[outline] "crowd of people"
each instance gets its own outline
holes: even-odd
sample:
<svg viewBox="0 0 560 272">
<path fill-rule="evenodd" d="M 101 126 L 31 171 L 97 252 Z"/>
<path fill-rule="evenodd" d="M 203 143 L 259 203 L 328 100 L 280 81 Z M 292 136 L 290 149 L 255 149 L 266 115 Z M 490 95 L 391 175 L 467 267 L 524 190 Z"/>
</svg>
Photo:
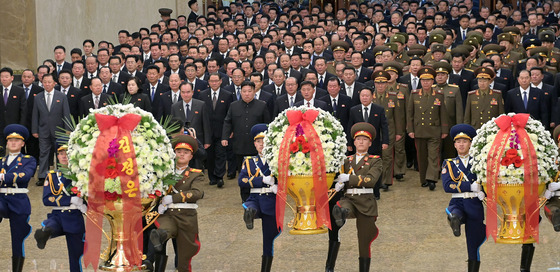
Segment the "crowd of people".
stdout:
<svg viewBox="0 0 560 272">
<path fill-rule="evenodd" d="M 394 180 L 404 181 L 407 167 L 419 170 L 421 186 L 434 190 L 440 177 L 442 159 L 458 156 L 449 128 L 464 123 L 476 128 L 502 113 L 528 113 L 552 131 L 559 122 L 558 98 L 560 59 L 560 1 L 521 1 L 518 8 L 499 0 L 494 7 L 475 7 L 472 0 L 439 0 L 429 1 L 403 0 L 396 2 L 350 2 L 348 7 L 335 10 L 329 1 L 322 6 L 300 6 L 292 0 L 281 6 L 273 1 L 234 2 L 224 7 L 209 6 L 203 16 L 196 1 L 189 1 L 190 14 L 172 18 L 162 12 L 162 20 L 147 27 L 118 31 L 118 42 L 83 40 L 83 47 L 69 50 L 71 62 L 67 62 L 67 49 L 62 45 L 55 46 L 53 59 L 45 60 L 42 65 L 23 70 L 20 86 L 14 85 L 14 71 L 8 67 L 0 69 L 2 88 L 0 131 L 10 124 L 21 124 L 31 132 L 25 143 L 26 153 L 36 158 L 39 166 L 37 185 L 44 185 L 57 146 L 55 131 L 78 121 L 94 109 L 113 103 L 131 103 L 151 113 L 159 121 L 173 119 L 182 124 L 198 142 L 199 151 L 205 151 L 205 159 L 195 156 L 190 166 L 206 171 L 210 185 L 225 186 L 224 177 L 235 178 L 247 156 L 258 155 L 250 130 L 255 124 L 269 123 L 286 109 L 296 106 L 316 107 L 332 113 L 346 130 L 348 156 L 357 152 L 351 129 L 356 123 L 367 122 L 376 130 L 367 154 L 380 157 L 383 169 L 373 188 L 374 199 L 379 199 L 381 189 L 388 191 Z M 241 196 L 244 201 L 251 195 L 250 188 L 241 187 Z M 6 135 L 0 135 L 0 145 L 6 146 Z M 334 261 L 326 267 L 334 267 Z"/>
</svg>

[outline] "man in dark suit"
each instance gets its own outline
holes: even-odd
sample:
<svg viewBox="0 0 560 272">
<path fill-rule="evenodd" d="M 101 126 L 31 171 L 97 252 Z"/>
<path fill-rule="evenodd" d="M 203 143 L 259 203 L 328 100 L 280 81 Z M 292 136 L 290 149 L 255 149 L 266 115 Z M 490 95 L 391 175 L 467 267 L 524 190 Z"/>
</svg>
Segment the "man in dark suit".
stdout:
<svg viewBox="0 0 560 272">
<path fill-rule="evenodd" d="M 464 109 L 466 104 L 468 93 L 471 89 L 471 82 L 476 82 L 475 77 L 473 72 L 463 69 L 466 62 L 466 58 L 465 57 L 464 52 L 459 52 L 452 55 L 452 59 L 451 63 L 453 69 L 452 74 L 461 76 L 462 81 L 458 85 L 460 89 L 462 97 L 463 105 Z"/>
<path fill-rule="evenodd" d="M 168 69 L 164 72 L 164 76 L 168 77 L 172 74 L 177 74 L 181 77 L 182 81 L 186 79 L 185 71 L 184 70 L 181 66 L 181 60 L 179 54 L 171 54 L 168 59 L 169 69 Z"/>
<path fill-rule="evenodd" d="M 65 69 L 67 70 L 71 70 L 73 66 L 69 63 L 65 61 L 66 53 L 65 47 L 61 45 L 57 45 L 54 49 L 54 56 L 56 64 L 55 67 L 54 66 L 57 75 L 59 74 L 61 70 Z"/>
<path fill-rule="evenodd" d="M 355 53 L 357 54 L 352 54 L 351 62 L 356 71 L 357 76 L 356 81 L 360 83 L 364 83 L 372 79 L 373 70 L 363 66 L 363 59 L 361 55 L 362 54 Z"/>
<path fill-rule="evenodd" d="M 66 95 L 71 116 L 76 123 L 79 121 L 80 105 L 80 100 L 81 98 L 79 94 L 79 90 L 71 85 L 72 77 L 70 71 L 66 70 L 62 70 L 59 74 L 58 80 L 60 85 L 55 86 L 55 90 L 59 91 L 65 95 Z M 69 121 L 71 120 L 66 120 Z"/>
<path fill-rule="evenodd" d="M 71 117 L 66 96 L 62 93 L 54 90 L 55 84 L 54 78 L 51 74 L 43 75 L 43 83 L 45 90 L 37 95 L 32 112 L 32 135 L 39 140 L 40 157 L 39 164 L 39 169 L 37 185 L 39 186 L 43 185 L 45 179 L 49 168 L 49 159 L 52 155 L 53 147 L 56 147 L 56 136 L 55 132 L 61 128 L 69 129 L 63 120 L 67 120 Z"/>
<path fill-rule="evenodd" d="M 341 92 L 347 96 L 351 97 L 353 104 L 356 105 L 360 103 L 360 99 L 359 95 L 361 90 L 367 86 L 365 84 L 356 81 L 356 72 L 354 68 L 350 67 L 346 67 L 343 71 L 343 82 L 344 82 L 341 86 Z"/>
<path fill-rule="evenodd" d="M 318 82 L 317 87 L 324 89 L 326 88 L 326 82 L 327 82 L 329 78 L 334 77 L 336 76 L 331 74 L 327 72 L 326 73 L 327 68 L 326 61 L 324 58 L 318 57 L 315 62 L 314 65 L 318 78 Z"/>
<path fill-rule="evenodd" d="M 109 104 L 109 95 L 102 92 L 102 84 L 99 78 L 94 78 L 91 82 L 90 89 L 92 93 L 88 95 L 82 97 L 80 103 L 80 117 L 86 117 L 89 113 L 89 109 L 97 109 L 105 106 Z"/>
<path fill-rule="evenodd" d="M 146 78 L 147 76 L 147 81 L 142 87 L 145 93 L 149 96 L 152 107 L 152 114 L 155 116 L 156 120 L 160 120 L 162 116 L 160 114 L 164 111 L 160 107 L 162 106 L 160 97 L 166 92 L 170 90 L 169 86 L 158 82 L 160 69 L 159 67 L 154 65 L 150 65 L 147 69 Z"/>
<path fill-rule="evenodd" d="M 328 106 L 329 105 L 325 102 L 314 97 L 315 91 L 315 85 L 310 81 L 303 81 L 301 84 L 300 88 L 300 92 L 303 98 L 303 100 L 299 100 L 301 101 L 295 103 L 294 106 L 301 106 L 303 105 L 309 107 L 314 107 L 319 108 L 325 111 L 332 112 L 332 107 Z"/>
<path fill-rule="evenodd" d="M 188 5 L 191 10 L 191 12 L 188 17 L 187 22 L 196 22 L 198 17 L 197 13 L 199 8 L 198 6 L 198 2 L 195 0 L 190 0 L 188 3 Z"/>
<path fill-rule="evenodd" d="M 518 80 L 519 86 L 507 92 L 504 107 L 505 113 L 515 112 L 516 113 L 528 113 L 535 119 L 540 120 L 547 129 L 550 123 L 550 119 L 548 105 L 548 101 L 546 101 L 543 93 L 541 90 L 530 87 L 530 72 L 524 70 L 519 73 Z"/>
<path fill-rule="evenodd" d="M 263 83 L 262 74 L 261 74 L 257 72 L 253 72 L 250 76 L 250 81 L 254 83 L 255 83 L 255 98 L 257 99 L 265 102 L 272 118 L 276 116 L 272 116 L 274 109 L 274 107 L 275 95 L 268 92 L 262 91 L 262 85 Z"/>
<path fill-rule="evenodd" d="M 279 60 L 280 66 L 283 70 L 285 78 L 289 77 L 293 77 L 297 79 L 299 83 L 300 82 L 302 81 L 302 74 L 292 68 L 291 67 L 291 60 L 289 55 L 285 54 L 284 54 L 279 57 Z"/>
<path fill-rule="evenodd" d="M 230 106 L 233 101 L 233 95 L 229 92 L 220 87 L 222 79 L 220 73 L 211 73 L 209 79 L 210 88 L 200 93 L 199 99 L 205 102 L 210 112 L 211 132 L 212 130 L 211 144 L 207 151 L 207 161 L 206 165 L 210 182 L 210 185 L 218 185 L 218 187 L 222 187 L 224 183 L 223 178 L 226 172 L 226 147 L 222 146 L 221 142 L 222 136 L 223 124 Z"/>
<path fill-rule="evenodd" d="M 80 97 L 88 94 L 92 92 L 89 90 L 90 80 L 90 79 L 85 76 L 85 67 L 83 62 L 81 61 L 77 61 L 72 63 L 72 86 L 80 90 L 79 91 Z M 29 137 L 32 138 L 34 137 Z"/>
<path fill-rule="evenodd" d="M 126 83 L 130 76 L 128 73 L 121 70 L 122 66 L 121 65 L 121 58 L 117 56 L 111 56 L 109 60 L 109 66 L 111 73 L 111 81 L 115 83 L 119 83 L 121 86 L 125 86 Z"/>
<path fill-rule="evenodd" d="M 243 69 L 239 68 L 235 68 L 232 72 L 232 81 L 233 83 L 223 88 L 232 94 L 234 98 L 234 101 L 242 99 L 241 98 L 241 85 L 245 80 L 245 72 Z"/>
<path fill-rule="evenodd" d="M 192 84 L 186 82 L 182 82 L 179 88 L 182 99 L 172 105 L 171 114 L 175 120 L 180 120 L 184 125 L 185 131 L 192 128 L 196 132 L 192 136 L 204 145 L 203 146 L 204 150 L 210 146 L 211 131 L 210 126 L 209 112 L 204 102 L 193 98 Z M 193 158 L 195 159 L 191 166 L 197 169 L 203 169 L 203 162 L 201 158 Z"/>
<path fill-rule="evenodd" d="M 256 155 L 256 150 L 254 146 L 252 138 L 250 136 L 250 130 L 253 125 L 260 123 L 269 123 L 271 119 L 265 102 L 254 99 L 255 91 L 255 84 L 245 80 L 241 85 L 241 99 L 232 103 L 225 118 L 222 133 L 222 144 L 224 147 L 228 146 L 228 139 L 232 140 L 233 149 L 236 159 L 237 169 L 241 170 L 241 166 L 244 156 Z"/>
<path fill-rule="evenodd" d="M 132 77 L 136 77 L 140 80 L 141 84 L 145 84 L 146 80 L 146 75 L 138 70 L 138 61 L 141 57 L 138 55 L 128 55 L 126 58 L 124 71 L 132 78 Z"/>
<path fill-rule="evenodd" d="M 349 118 L 349 113 L 352 106 L 352 99 L 346 95 L 341 93 L 340 81 L 336 78 L 330 78 L 327 83 L 327 87 L 328 95 L 322 97 L 318 99 L 325 102 L 332 108 L 331 114 L 339 120 L 343 127 L 348 124 Z"/>
<path fill-rule="evenodd" d="M 32 110 L 35 96 L 41 92 L 45 90 L 32 82 L 35 80 L 35 76 L 32 70 L 27 69 L 22 72 L 22 84 L 21 86 L 24 90 L 26 97 L 27 109 Z M 28 137 L 25 144 L 26 154 L 33 156 L 37 161 L 39 158 L 39 149 L 38 140 L 34 137 Z M 31 131 L 32 114 L 26 114 L 26 118 L 25 125 L 28 130 Z"/>
<path fill-rule="evenodd" d="M 171 113 L 172 105 L 182 100 L 180 96 L 180 92 L 179 88 L 182 82 L 181 78 L 176 74 L 170 75 L 169 84 L 170 90 L 163 93 L 160 97 L 160 106 L 158 111 L 155 116 L 159 116 L 158 122 L 159 121 L 163 122 L 167 118 L 172 118 Z"/>
<path fill-rule="evenodd" d="M 18 124 L 25 125 L 26 123 L 28 111 L 26 100 L 26 94 L 23 88 L 18 86 L 13 85 L 13 71 L 10 67 L 5 67 L 0 70 L 0 80 L 2 87 L 2 92 L 3 98 L 0 103 L 0 112 L 3 116 L 0 120 L 0 132 L 2 132 L 5 127 L 10 124 Z M 2 147 L 5 147 L 6 143 L 6 135 L 0 135 L 0 143 Z M 2 154 L 5 152 L 2 148 L 1 152 Z"/>
<path fill-rule="evenodd" d="M 302 95 L 298 92 L 298 84 L 296 78 L 287 78 L 284 84 L 285 86 L 285 91 L 286 93 L 278 97 L 275 102 L 272 117 L 276 117 L 280 113 L 289 107 L 293 107 L 296 102 L 303 100 Z"/>
<path fill-rule="evenodd" d="M 111 99 L 117 101 L 118 101 L 118 97 L 122 94 L 124 90 L 122 85 L 118 83 L 113 82 L 111 79 L 111 73 L 109 68 L 107 67 L 102 67 L 99 71 L 99 78 L 101 79 L 102 83 L 102 92 L 108 94 L 110 98 Z"/>
<path fill-rule="evenodd" d="M 272 76 L 272 83 L 263 87 L 263 90 L 272 94 L 276 97 L 286 94 L 286 90 L 285 85 L 286 78 L 284 72 L 281 68 L 276 68 L 273 73 Z M 296 77 L 296 80 L 299 84 L 299 82 Z"/>
<path fill-rule="evenodd" d="M 543 80 L 544 77 L 542 72 L 542 68 L 538 67 L 533 67 L 530 72 L 531 76 L 531 87 L 541 90 L 542 94 L 543 95 L 548 107 L 550 115 L 550 123 L 547 129 L 554 129 L 557 123 L 556 124 L 554 116 L 555 112 L 554 111 L 557 105 L 557 101 L 558 93 L 554 86 L 544 83 Z"/>
<path fill-rule="evenodd" d="M 198 79 L 196 76 L 196 70 L 197 68 L 195 64 L 187 64 L 185 67 L 185 73 L 186 77 L 185 81 L 190 83 L 193 85 L 194 89 L 194 94 L 193 98 L 198 99 L 200 91 L 201 92 L 209 88 L 208 82 L 204 80 Z"/>
</svg>

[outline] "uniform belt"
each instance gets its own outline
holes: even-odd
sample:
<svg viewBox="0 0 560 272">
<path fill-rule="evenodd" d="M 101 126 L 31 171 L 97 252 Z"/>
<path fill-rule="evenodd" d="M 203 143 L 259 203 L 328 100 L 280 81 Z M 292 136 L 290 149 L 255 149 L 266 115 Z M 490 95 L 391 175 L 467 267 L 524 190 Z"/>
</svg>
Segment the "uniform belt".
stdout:
<svg viewBox="0 0 560 272">
<path fill-rule="evenodd" d="M 352 194 L 350 195 L 358 194 L 356 195 L 367 194 L 373 194 L 373 188 L 351 188 L 346 190 L 346 194 Z"/>
<path fill-rule="evenodd" d="M 51 208 L 54 210 L 69 210 L 78 209 L 78 207 L 76 205 L 72 204 L 69 206 L 59 206 Z"/>
<path fill-rule="evenodd" d="M 261 188 L 252 188 L 250 189 L 250 193 L 262 194 L 273 193 L 273 192 L 272 188 L 268 187 L 263 187 Z"/>
<path fill-rule="evenodd" d="M 466 192 L 462 193 L 454 193 L 452 194 L 452 198 L 476 198 L 478 197 L 478 193 L 474 192 Z"/>
<path fill-rule="evenodd" d="M 27 193 L 30 191 L 26 188 L 0 188 L 0 193 L 7 194 L 22 194 Z"/>
<path fill-rule="evenodd" d="M 555 197 L 560 197 L 560 190 L 552 192 L 552 196 Z"/>
<path fill-rule="evenodd" d="M 198 205 L 197 204 L 189 203 L 171 203 L 173 204 L 168 204 L 167 207 L 169 209 L 197 209 L 198 207 Z"/>
</svg>

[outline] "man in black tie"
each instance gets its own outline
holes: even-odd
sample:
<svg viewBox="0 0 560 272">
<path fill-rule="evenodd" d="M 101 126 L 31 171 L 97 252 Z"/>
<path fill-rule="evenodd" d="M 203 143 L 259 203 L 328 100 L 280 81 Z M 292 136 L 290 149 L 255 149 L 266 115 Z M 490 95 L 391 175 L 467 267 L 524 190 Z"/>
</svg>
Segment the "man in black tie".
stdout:
<svg viewBox="0 0 560 272">
<path fill-rule="evenodd" d="M 61 72 L 60 71 L 64 69 L 71 70 L 71 64 L 65 61 L 66 53 L 65 47 L 59 45 L 54 48 L 54 56 L 56 64 L 55 70 L 57 75 Z"/>
<path fill-rule="evenodd" d="M 333 77 L 328 80 L 327 85 L 327 91 L 329 95 L 318 98 L 327 103 L 332 108 L 332 112 L 333 116 L 337 118 L 344 127 L 348 123 L 349 115 L 350 108 L 352 107 L 352 99 L 344 94 L 340 93 L 340 81 L 336 78 Z"/>
<path fill-rule="evenodd" d="M 0 83 L 1 81 L 3 99 L 0 103 L 0 112 L 4 116 L 0 118 L 0 132 L 4 131 L 4 127 L 10 124 L 18 124 L 25 125 L 28 113 L 25 93 L 22 87 L 13 85 L 13 71 L 10 67 L 5 67 L 0 70 Z M 0 143 L 3 148 L 6 144 L 6 136 L 0 134 Z M 1 153 L 3 153 L 5 149 L 2 149 Z"/>
<path fill-rule="evenodd" d="M 327 72 L 327 67 L 325 58 L 319 57 L 315 58 L 315 62 L 314 66 L 316 71 L 317 71 L 318 81 L 317 87 L 324 89 L 325 89 L 326 85 L 326 83 L 330 77 L 335 77 L 335 76 Z"/>
<path fill-rule="evenodd" d="M 542 91 L 536 88 L 531 87 L 530 82 L 530 72 L 526 70 L 522 70 L 518 77 L 519 86 L 507 92 L 504 107 L 505 113 L 515 112 L 516 113 L 529 113 L 531 117 L 542 122 L 545 127 L 549 127 L 550 119 L 548 108 L 548 104 Z"/>
<path fill-rule="evenodd" d="M 275 102 L 274 105 L 273 117 L 276 117 L 280 113 L 289 107 L 293 107 L 295 103 L 301 101 L 303 98 L 301 94 L 297 92 L 298 90 L 298 86 L 297 79 L 291 77 L 285 80 L 285 91 L 286 93 L 278 97 Z"/>
<path fill-rule="evenodd" d="M 44 89 L 33 83 L 35 79 L 35 76 L 32 70 L 27 69 L 22 72 L 22 87 L 26 95 L 27 103 L 27 109 L 33 109 L 34 97 L 39 93 L 43 91 Z M 38 140 L 34 137 L 28 137 L 25 144 L 26 154 L 33 156 L 38 162 L 39 156 L 39 151 Z M 30 132 L 31 130 L 32 114 L 27 114 L 25 125 Z"/>
<path fill-rule="evenodd" d="M 315 85 L 310 81 L 305 81 L 301 83 L 300 90 L 303 100 L 300 101 L 294 104 L 294 106 L 301 106 L 303 105 L 308 107 L 312 107 L 319 108 L 325 111 L 332 112 L 332 107 L 328 106 L 326 102 L 322 101 L 317 98 L 313 97 L 315 96 Z"/>
</svg>

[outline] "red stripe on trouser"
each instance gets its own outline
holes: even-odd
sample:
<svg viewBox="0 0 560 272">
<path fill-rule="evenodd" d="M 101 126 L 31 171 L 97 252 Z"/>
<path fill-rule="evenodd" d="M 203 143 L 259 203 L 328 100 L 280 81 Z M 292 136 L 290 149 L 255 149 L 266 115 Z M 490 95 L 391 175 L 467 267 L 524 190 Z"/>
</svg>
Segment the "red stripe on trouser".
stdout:
<svg viewBox="0 0 560 272">
<path fill-rule="evenodd" d="M 377 228 L 377 233 L 375 237 L 369 242 L 369 256 L 371 259 L 371 245 L 374 240 L 376 240 L 379 235 L 379 228 L 375 227 Z"/>
<path fill-rule="evenodd" d="M 199 240 L 198 239 L 198 233 L 195 238 L 195 243 L 198 245 L 198 249 L 194 255 L 188 260 L 188 271 L 191 272 L 192 270 L 191 264 L 192 258 L 192 257 L 196 256 L 199 252 L 201 247 L 201 244 Z"/>
</svg>

